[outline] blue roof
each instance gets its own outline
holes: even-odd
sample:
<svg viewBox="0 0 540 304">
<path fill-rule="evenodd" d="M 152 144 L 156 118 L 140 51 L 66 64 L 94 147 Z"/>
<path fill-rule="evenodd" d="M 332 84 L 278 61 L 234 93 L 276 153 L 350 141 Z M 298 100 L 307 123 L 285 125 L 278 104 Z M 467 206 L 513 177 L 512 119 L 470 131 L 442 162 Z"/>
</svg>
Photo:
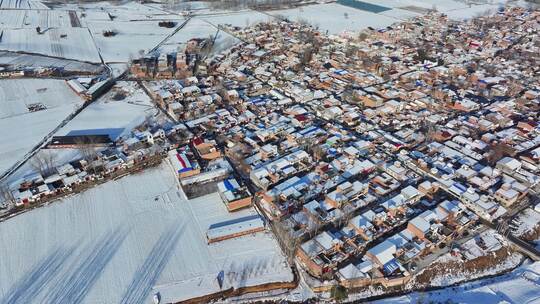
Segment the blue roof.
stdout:
<svg viewBox="0 0 540 304">
<path fill-rule="evenodd" d="M 395 270 L 399 269 L 399 265 L 396 260 L 397 259 L 392 259 L 383 266 L 384 270 L 386 274 L 390 274 L 394 272 Z"/>
<path fill-rule="evenodd" d="M 234 190 L 235 188 L 227 178 L 226 180 L 223 181 L 225 182 L 223 182 L 226 189 L 230 191 Z"/>
<path fill-rule="evenodd" d="M 453 186 L 464 192 L 468 189 L 463 185 L 459 183 L 458 184 L 457 182 L 453 184 Z"/>
<path fill-rule="evenodd" d="M 299 130 L 299 134 L 304 135 L 306 135 L 315 131 L 319 129 L 319 128 L 315 126 L 312 126 L 308 128 L 300 131 Z"/>
</svg>

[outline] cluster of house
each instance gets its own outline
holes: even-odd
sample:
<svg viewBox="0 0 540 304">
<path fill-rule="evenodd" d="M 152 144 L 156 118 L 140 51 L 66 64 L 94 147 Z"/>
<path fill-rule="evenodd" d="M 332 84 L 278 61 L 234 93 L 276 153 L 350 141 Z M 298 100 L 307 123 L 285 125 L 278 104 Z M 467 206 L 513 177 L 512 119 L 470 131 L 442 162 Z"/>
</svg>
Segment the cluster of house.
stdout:
<svg viewBox="0 0 540 304">
<path fill-rule="evenodd" d="M 212 45 L 212 41 L 208 39 L 194 38 L 187 41 L 183 50 L 165 53 L 157 51 L 150 52 L 142 57 L 132 60 L 130 67 L 130 73 L 133 77 L 140 78 L 170 79 L 173 78 L 185 78 L 191 76 L 195 70 L 205 70 L 205 66 L 199 66 L 198 63 L 203 56 L 202 51 Z"/>
<path fill-rule="evenodd" d="M 528 193 L 538 191 L 540 170 L 539 79 L 533 67 L 538 49 L 537 26 L 540 14 L 521 8 L 500 10 L 495 16 L 483 17 L 464 23 L 456 23 L 439 14 L 427 15 L 380 30 L 371 29 L 354 36 L 327 37 L 306 26 L 292 23 L 263 23 L 244 29 L 229 27 L 230 31 L 247 42 L 222 54 L 209 64 L 214 77 L 228 79 L 219 83 L 226 89 L 217 92 L 227 112 L 220 120 L 219 109 L 197 120 L 197 125 L 226 134 L 227 152 L 232 162 L 246 180 L 258 188 L 258 204 L 268 217 L 288 227 L 292 236 L 303 240 L 297 253 L 298 258 L 309 273 L 320 278 L 332 278 L 363 284 L 377 280 L 389 286 L 407 279 L 410 262 L 457 237 L 480 217 L 487 220 L 496 219 L 517 206 Z"/>
<path fill-rule="evenodd" d="M 124 129 L 96 129 L 74 130 L 63 136 L 54 136 L 43 150 L 30 160 L 32 171 L 9 185 L 10 195 L 6 197 L 16 207 L 23 207 L 41 203 L 90 186 L 102 180 L 128 172 L 156 158 L 163 159 L 166 150 L 170 148 L 179 130 L 173 126 L 153 122 L 144 124 L 125 135 Z M 56 156 L 58 149 L 77 149 L 77 156 L 74 160 L 67 163 L 59 164 L 60 159 Z"/>
<path fill-rule="evenodd" d="M 251 206 L 252 200 L 252 195 L 246 186 L 237 180 L 234 176 L 232 167 L 226 158 L 224 158 L 219 148 L 214 140 L 205 140 L 200 137 L 192 137 L 188 143 L 168 152 L 168 158 L 183 186 L 184 185 L 191 185 L 200 184 L 204 185 L 211 182 L 216 183 L 217 190 L 227 210 L 231 212 L 247 207 Z"/>
<path fill-rule="evenodd" d="M 520 205 L 528 192 L 539 192 L 540 160 L 540 76 L 535 71 L 539 51 L 538 23 L 540 13 L 520 8 L 509 8 L 488 17 L 479 17 L 467 22 L 454 22 L 439 14 L 430 14 L 381 29 L 370 29 L 355 35 L 327 36 L 306 25 L 287 22 L 261 23 L 247 28 L 225 27 L 244 42 L 210 59 L 201 59 L 202 69 L 192 69 L 190 73 L 176 74 L 179 55 L 154 57 L 134 63 L 131 74 L 145 77 L 180 78 L 148 81 L 144 85 L 158 104 L 180 123 L 173 128 L 185 141 L 168 152 L 168 156 L 183 186 L 218 180 L 218 191 L 228 210 L 233 211 L 255 203 L 265 216 L 286 228 L 291 238 L 300 242 L 296 256 L 307 272 L 320 279 L 337 279 L 349 286 L 360 286 L 374 281 L 385 285 L 402 284 L 410 275 L 411 262 L 458 237 L 480 218 L 491 221 Z M 258 219 L 247 219 L 241 223 L 221 223 L 207 232 L 209 242 L 221 240 L 228 230 L 230 235 L 262 227 Z"/>
<path fill-rule="evenodd" d="M 223 104 L 223 97 L 219 94 L 213 77 L 208 77 L 200 78 L 193 76 L 178 80 L 161 80 L 144 83 L 154 100 L 174 118 L 181 121 L 188 121 L 192 120 L 196 122 L 196 119 L 210 119 L 204 116 L 214 114 Z"/>
</svg>

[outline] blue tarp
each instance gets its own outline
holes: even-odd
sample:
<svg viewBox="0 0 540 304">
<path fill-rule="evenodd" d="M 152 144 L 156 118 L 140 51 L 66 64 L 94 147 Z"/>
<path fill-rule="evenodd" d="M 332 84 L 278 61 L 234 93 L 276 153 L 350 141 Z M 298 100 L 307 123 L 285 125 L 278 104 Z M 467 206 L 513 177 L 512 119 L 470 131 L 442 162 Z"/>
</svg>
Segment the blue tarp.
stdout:
<svg viewBox="0 0 540 304">
<path fill-rule="evenodd" d="M 227 190 L 230 191 L 234 190 L 235 188 L 231 183 L 229 180 L 224 180 L 224 185 Z"/>
<path fill-rule="evenodd" d="M 399 269 L 399 265 L 395 259 L 392 259 L 383 266 L 384 270 L 386 274 L 390 274 L 394 272 L 395 270 Z"/>
</svg>

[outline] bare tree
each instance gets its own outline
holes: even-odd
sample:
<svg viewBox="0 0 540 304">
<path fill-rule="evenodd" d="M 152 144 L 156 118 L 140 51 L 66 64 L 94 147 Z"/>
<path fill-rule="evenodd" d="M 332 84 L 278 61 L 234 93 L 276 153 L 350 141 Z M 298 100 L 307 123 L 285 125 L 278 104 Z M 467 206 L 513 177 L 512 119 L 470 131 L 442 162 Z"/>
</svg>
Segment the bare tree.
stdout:
<svg viewBox="0 0 540 304">
<path fill-rule="evenodd" d="M 56 165 L 56 155 L 50 151 L 41 151 L 32 158 L 31 162 L 31 166 L 37 171 L 44 177 L 49 176 L 54 172 Z"/>
<path fill-rule="evenodd" d="M 490 153 L 489 154 L 487 158 L 488 163 L 492 165 L 494 165 L 501 159 L 505 156 L 507 155 L 511 155 L 512 149 L 513 151 L 512 147 L 505 143 L 500 141 L 492 144 Z"/>
<path fill-rule="evenodd" d="M 363 41 L 367 39 L 368 38 L 368 34 L 364 32 L 361 32 L 358 37 L 359 41 Z"/>
<path fill-rule="evenodd" d="M 311 61 L 313 57 L 314 51 L 312 47 L 307 47 L 303 52 L 300 57 L 300 62 L 302 67 L 304 67 L 308 65 Z"/>
<path fill-rule="evenodd" d="M 308 218 L 308 224 L 306 228 L 307 228 L 309 237 L 310 239 L 316 236 L 318 233 L 321 227 L 321 225 L 319 221 L 315 220 L 310 216 Z"/>
<path fill-rule="evenodd" d="M 89 137 L 85 140 L 81 138 L 77 138 L 75 141 L 76 146 L 81 155 L 84 160 L 90 163 L 91 162 L 97 158 L 97 153 L 96 144 L 95 140 L 91 137 Z"/>
<path fill-rule="evenodd" d="M 8 204 L 12 204 L 15 202 L 15 198 L 10 190 L 9 185 L 8 187 L 7 183 L 4 182 L 0 184 L 0 202 L 3 202 Z"/>
</svg>

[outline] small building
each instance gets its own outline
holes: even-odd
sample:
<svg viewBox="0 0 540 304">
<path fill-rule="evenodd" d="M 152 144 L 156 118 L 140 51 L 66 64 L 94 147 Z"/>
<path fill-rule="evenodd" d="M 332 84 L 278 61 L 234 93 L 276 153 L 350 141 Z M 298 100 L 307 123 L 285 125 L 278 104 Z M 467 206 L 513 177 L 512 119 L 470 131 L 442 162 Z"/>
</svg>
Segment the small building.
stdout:
<svg viewBox="0 0 540 304">
<path fill-rule="evenodd" d="M 385 240 L 385 241 L 372 248 L 366 252 L 366 256 L 375 263 L 382 267 L 393 260 L 394 260 L 394 255 L 397 250 L 396 245 L 389 241 L 390 240 Z"/>
<path fill-rule="evenodd" d="M 245 235 L 254 233 L 262 231 L 265 229 L 264 222 L 259 215 L 253 215 L 213 224 L 208 228 L 207 235 L 207 239 L 208 243 L 212 243 L 222 241 L 228 239 L 239 237 Z"/>
<path fill-rule="evenodd" d="M 216 148 L 215 143 L 216 142 L 210 141 L 204 141 L 201 139 L 197 138 L 193 140 L 193 145 L 197 152 L 201 158 L 207 160 L 211 160 L 216 159 L 221 157 L 221 152 Z"/>
<path fill-rule="evenodd" d="M 503 184 L 500 189 L 497 190 L 494 195 L 495 199 L 497 199 L 503 206 L 508 207 L 512 205 L 518 200 L 520 196 L 519 192 L 510 187 L 512 186 L 508 184 Z"/>
<path fill-rule="evenodd" d="M 233 177 L 217 183 L 218 188 L 218 192 L 223 201 L 226 206 L 228 211 L 234 211 L 251 205 L 252 198 L 249 192 L 246 187 L 240 186 L 238 182 Z"/>
<path fill-rule="evenodd" d="M 179 178 L 183 178 L 199 174 L 200 172 L 200 168 L 198 164 L 194 161 L 190 160 L 185 152 L 179 152 L 175 150 L 170 150 L 168 154 L 169 159 L 173 167 Z"/>
</svg>

